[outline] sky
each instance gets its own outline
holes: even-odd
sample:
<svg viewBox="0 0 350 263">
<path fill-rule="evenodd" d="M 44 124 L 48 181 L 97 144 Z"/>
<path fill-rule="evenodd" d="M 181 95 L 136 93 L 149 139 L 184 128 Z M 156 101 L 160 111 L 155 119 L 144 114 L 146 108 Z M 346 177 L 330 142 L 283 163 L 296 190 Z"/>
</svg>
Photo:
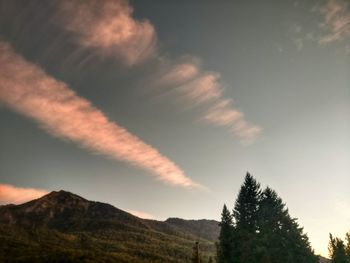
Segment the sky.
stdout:
<svg viewBox="0 0 350 263">
<path fill-rule="evenodd" d="M 219 219 L 223 203 L 232 208 L 247 170 L 263 185 L 275 189 L 308 235 L 315 252 L 326 256 L 329 233 L 343 238 L 350 227 L 350 103 L 350 0 L 298 1 L 291 0 L 245 1 L 153 0 L 67 1 L 12 1 L 0 0 L 0 203 L 21 203 L 54 190 L 67 190 L 91 200 L 103 201 L 142 217 L 163 220 L 169 217 Z"/>
</svg>

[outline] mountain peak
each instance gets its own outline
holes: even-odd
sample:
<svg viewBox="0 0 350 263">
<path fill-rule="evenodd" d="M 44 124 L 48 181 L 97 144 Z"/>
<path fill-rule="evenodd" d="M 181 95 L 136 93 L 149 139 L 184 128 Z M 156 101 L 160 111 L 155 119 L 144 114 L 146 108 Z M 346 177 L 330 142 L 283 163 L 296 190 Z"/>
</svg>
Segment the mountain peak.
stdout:
<svg viewBox="0 0 350 263">
<path fill-rule="evenodd" d="M 39 198 L 20 205 L 8 206 L 0 207 L 0 223 L 21 225 L 28 226 L 42 226 L 59 229 L 78 229 L 95 225 L 102 225 L 107 223 L 107 221 L 115 221 L 116 218 L 120 219 L 124 222 L 140 226 L 146 227 L 141 220 L 109 204 L 92 201 L 90 201 L 68 191 L 61 190 L 59 191 L 53 191 Z M 105 222 L 100 224 L 95 222 L 101 222 Z"/>
<path fill-rule="evenodd" d="M 61 201 L 77 200 L 88 202 L 90 202 L 82 197 L 67 191 L 63 190 L 58 190 L 60 191 L 53 191 L 47 194 L 36 200 L 32 200 L 34 201 L 43 200 L 57 200 L 58 202 Z M 30 203 L 29 201 L 28 203 Z"/>
</svg>

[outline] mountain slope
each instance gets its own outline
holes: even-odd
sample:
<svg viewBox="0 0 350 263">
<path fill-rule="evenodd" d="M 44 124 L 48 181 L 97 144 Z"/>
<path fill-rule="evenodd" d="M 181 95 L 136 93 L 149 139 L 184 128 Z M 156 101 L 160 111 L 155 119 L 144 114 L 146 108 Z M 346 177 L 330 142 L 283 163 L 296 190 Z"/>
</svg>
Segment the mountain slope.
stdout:
<svg viewBox="0 0 350 263">
<path fill-rule="evenodd" d="M 196 240 L 200 241 L 204 262 L 211 256 L 215 254 L 215 243 L 216 237 L 213 233 L 215 221 L 199 221 L 193 220 L 189 221 L 180 219 L 169 219 L 164 222 L 160 221 L 141 219 L 110 205 L 102 203 L 89 201 L 81 197 L 65 191 L 51 193 L 41 198 L 19 205 L 0 206 L 0 262 L 147 262 L 189 262 L 192 252 L 192 248 Z M 205 229 L 211 234 L 207 235 Z M 200 227 L 195 225 L 197 221 Z"/>
<path fill-rule="evenodd" d="M 176 227 L 179 231 L 190 233 L 195 236 L 201 237 L 202 238 L 208 240 L 216 241 L 218 238 L 218 234 L 220 230 L 220 228 L 218 222 L 214 220 L 209 220 L 205 219 L 199 220 L 187 220 L 179 218 L 169 218 L 164 222 L 166 223 Z"/>
</svg>

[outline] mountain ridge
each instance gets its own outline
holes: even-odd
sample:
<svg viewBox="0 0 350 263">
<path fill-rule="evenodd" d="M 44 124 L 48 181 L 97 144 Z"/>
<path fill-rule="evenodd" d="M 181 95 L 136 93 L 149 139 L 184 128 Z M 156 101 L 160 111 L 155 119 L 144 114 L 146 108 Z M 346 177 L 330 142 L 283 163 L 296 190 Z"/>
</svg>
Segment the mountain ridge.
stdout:
<svg viewBox="0 0 350 263">
<path fill-rule="evenodd" d="M 75 194 L 62 190 L 52 192 L 40 198 L 18 205 L 8 205 L 0 206 L 0 251 L 6 251 L 6 255 L 0 255 L 0 261 L 13 262 L 55 262 L 57 258 L 64 262 L 189 262 L 192 254 L 192 248 L 196 241 L 200 241 L 204 262 L 215 255 L 215 244 L 219 231 L 218 221 L 212 220 L 188 220 L 176 218 L 170 218 L 164 221 L 151 220 L 139 218 L 127 212 L 108 204 L 89 200 Z M 10 255 L 13 260 L 9 260 Z"/>
</svg>

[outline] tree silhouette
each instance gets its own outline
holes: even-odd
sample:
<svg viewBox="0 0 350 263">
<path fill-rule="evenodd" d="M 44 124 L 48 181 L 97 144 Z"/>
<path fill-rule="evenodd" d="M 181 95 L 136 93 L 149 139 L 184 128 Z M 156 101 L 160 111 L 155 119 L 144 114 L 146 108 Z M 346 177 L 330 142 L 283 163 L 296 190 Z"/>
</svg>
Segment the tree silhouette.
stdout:
<svg viewBox="0 0 350 263">
<path fill-rule="evenodd" d="M 331 233 L 330 235 L 330 239 L 328 248 L 329 250 L 330 258 L 331 256 L 332 263 L 349 263 L 344 242 L 339 238 L 336 237 L 334 238 Z"/>
<path fill-rule="evenodd" d="M 218 263 L 229 263 L 233 261 L 232 253 L 233 243 L 232 245 L 233 239 L 233 225 L 232 216 L 226 205 L 224 205 L 221 216 L 221 221 L 219 224 L 221 228 L 220 227 L 219 242 L 217 248 L 217 253 Z"/>
<path fill-rule="evenodd" d="M 235 226 L 233 246 L 234 247 L 233 254 L 233 258 L 239 262 L 248 262 L 252 263 L 259 262 L 258 257 L 258 244 L 257 240 L 258 228 L 258 211 L 261 192 L 260 188 L 260 184 L 248 173 L 247 173 L 243 184 L 240 189 L 235 205 L 233 212 Z"/>
<path fill-rule="evenodd" d="M 303 229 L 298 225 L 297 220 L 290 216 L 288 210 L 282 200 L 275 191 L 268 187 L 262 192 L 259 183 L 248 173 L 247 173 L 238 195 L 233 212 L 233 217 L 229 212 L 225 204 L 224 206 L 220 225 L 221 230 L 217 247 L 218 259 L 218 263 L 283 263 L 318 263 L 318 257 L 314 255 L 307 236 L 303 233 Z"/>
<path fill-rule="evenodd" d="M 192 263 L 200 263 L 202 262 L 200 257 L 199 246 L 199 242 L 197 242 L 199 241 L 195 242 L 195 244 L 193 248 Z"/>
</svg>

